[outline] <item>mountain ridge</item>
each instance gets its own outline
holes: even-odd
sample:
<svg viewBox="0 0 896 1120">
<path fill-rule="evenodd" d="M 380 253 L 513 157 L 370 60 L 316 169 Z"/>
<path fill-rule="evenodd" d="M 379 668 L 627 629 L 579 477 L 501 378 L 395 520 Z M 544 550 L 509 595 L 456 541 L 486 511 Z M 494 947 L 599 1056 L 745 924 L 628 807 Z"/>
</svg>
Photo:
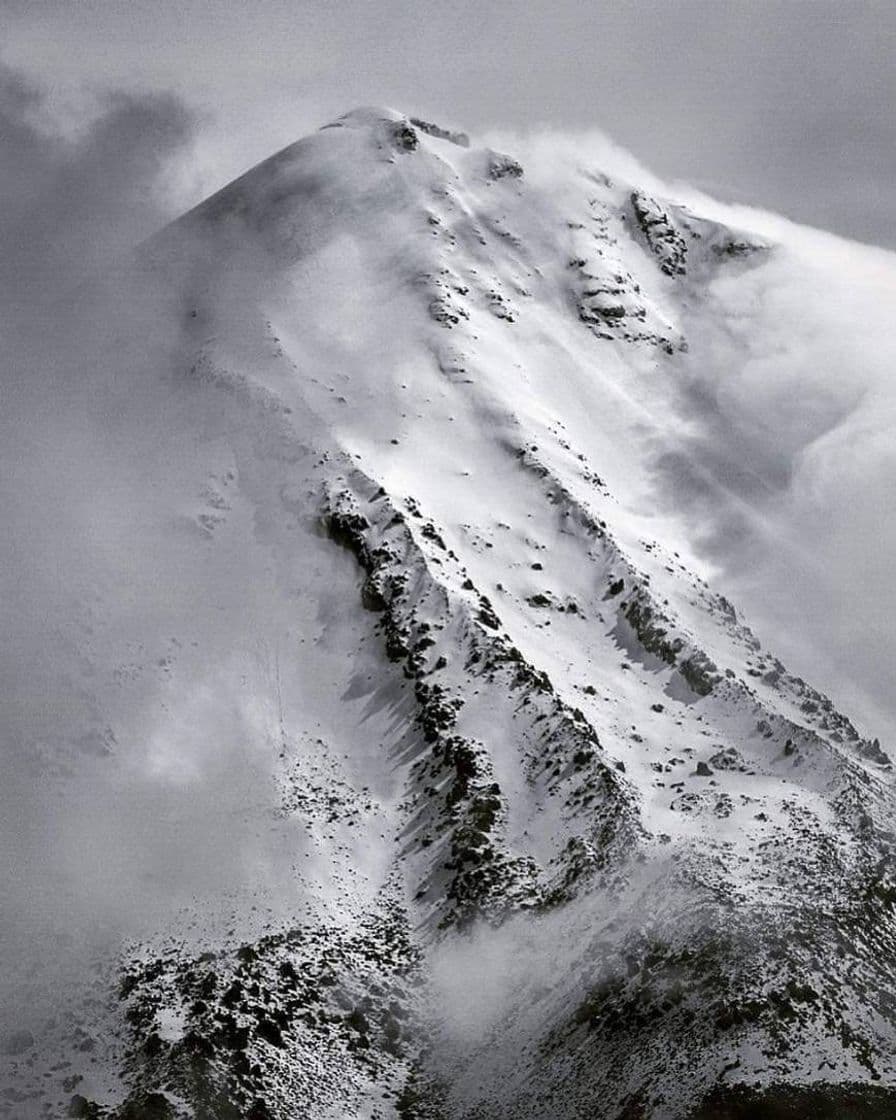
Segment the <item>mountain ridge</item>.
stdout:
<svg viewBox="0 0 896 1120">
<path fill-rule="evenodd" d="M 83 1031 L 102 1052 L 103 1078 L 71 1062 L 69 1115 L 105 1117 L 523 1117 L 735 1115 L 744 1095 L 757 1117 L 796 1101 L 864 1100 L 868 1117 L 894 1105 L 891 761 L 883 748 L 762 647 L 728 600 L 711 590 L 675 520 L 650 506 L 647 463 L 664 437 L 644 417 L 663 411 L 690 358 L 687 331 L 713 277 L 762 268 L 779 247 L 586 168 L 554 192 L 529 182 L 525 163 L 393 111 L 359 109 L 261 163 L 142 246 L 142 268 L 164 284 L 178 334 L 165 386 L 195 443 L 192 508 L 158 512 L 183 564 L 226 588 L 241 564 L 262 589 L 241 617 L 265 648 L 263 672 L 252 677 L 249 652 L 209 695 L 244 697 L 271 799 L 256 821 L 282 817 L 302 858 L 272 888 L 293 902 L 240 941 L 194 906 L 191 935 L 162 929 L 123 960 L 116 1004 Z M 201 668 L 217 604 L 187 606 L 164 673 L 189 685 Z M 98 641 L 91 694 L 119 744 L 135 736 L 108 683 L 123 665 Z M 17 1056 L 22 1109 L 48 1100 Z M 49 1035 L 25 1050 L 72 1046 Z M 136 689 L 150 669 L 149 654 L 133 670 Z M 241 886 L 234 911 L 257 905 Z"/>
</svg>

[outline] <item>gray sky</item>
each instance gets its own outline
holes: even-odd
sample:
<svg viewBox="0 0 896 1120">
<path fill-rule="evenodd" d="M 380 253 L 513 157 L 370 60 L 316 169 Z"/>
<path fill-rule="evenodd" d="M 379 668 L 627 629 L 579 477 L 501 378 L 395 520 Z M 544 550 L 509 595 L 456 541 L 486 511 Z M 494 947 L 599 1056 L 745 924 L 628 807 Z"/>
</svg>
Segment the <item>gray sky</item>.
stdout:
<svg viewBox="0 0 896 1120">
<path fill-rule="evenodd" d="M 0 59 L 46 86 L 53 110 L 76 121 L 87 96 L 108 88 L 172 90 L 201 113 L 195 161 L 181 191 L 190 203 L 311 128 L 360 103 L 386 104 L 475 132 L 489 128 L 601 128 L 665 177 L 682 177 L 726 199 L 751 202 L 860 239 L 896 247 L 896 113 L 896 5 L 890 0 L 618 0 L 612 2 L 440 0 L 331 0 L 326 4 L 289 0 L 37 0 L 0 0 Z"/>
</svg>

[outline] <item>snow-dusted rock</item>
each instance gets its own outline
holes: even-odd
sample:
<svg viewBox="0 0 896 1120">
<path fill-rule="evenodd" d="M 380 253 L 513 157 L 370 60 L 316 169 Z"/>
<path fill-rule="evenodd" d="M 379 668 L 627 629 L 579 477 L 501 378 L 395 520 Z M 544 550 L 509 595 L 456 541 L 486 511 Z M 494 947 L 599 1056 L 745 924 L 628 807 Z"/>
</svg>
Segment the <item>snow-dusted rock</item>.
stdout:
<svg viewBox="0 0 896 1120">
<path fill-rule="evenodd" d="M 629 185 L 570 170 L 564 192 L 540 187 L 514 158 L 479 148 L 464 135 L 388 110 L 362 109 L 273 156 L 159 234 L 141 250 L 141 261 L 182 307 L 164 392 L 177 395 L 177 451 L 146 468 L 152 538 L 164 577 L 191 590 L 165 631 L 116 636 L 117 603 L 96 606 L 84 680 L 92 726 L 58 728 L 59 736 L 101 735 L 113 755 L 174 735 L 185 758 L 202 722 L 233 708 L 240 716 L 215 732 L 245 739 L 264 780 L 227 804 L 257 834 L 276 832 L 280 862 L 263 847 L 251 852 L 252 873 L 215 884 L 130 947 L 115 967 L 114 992 L 97 988 L 73 1021 L 35 1027 L 32 1046 L 5 1046 L 12 1063 L 0 1114 L 129 1117 L 577 1118 L 748 1115 L 706 1111 L 742 1099 L 761 1116 L 762 1099 L 859 1103 L 895 1109 L 896 1057 L 892 777 L 887 752 L 772 656 L 693 566 L 670 521 L 644 517 L 641 497 L 661 428 L 646 434 L 642 408 L 687 368 L 687 317 L 718 270 L 760 268 L 776 251 Z M 128 703 L 151 680 L 157 708 L 138 723 Z M 221 807 L 196 783 L 195 819 Z M 156 765 L 178 766 L 173 748 Z"/>
</svg>

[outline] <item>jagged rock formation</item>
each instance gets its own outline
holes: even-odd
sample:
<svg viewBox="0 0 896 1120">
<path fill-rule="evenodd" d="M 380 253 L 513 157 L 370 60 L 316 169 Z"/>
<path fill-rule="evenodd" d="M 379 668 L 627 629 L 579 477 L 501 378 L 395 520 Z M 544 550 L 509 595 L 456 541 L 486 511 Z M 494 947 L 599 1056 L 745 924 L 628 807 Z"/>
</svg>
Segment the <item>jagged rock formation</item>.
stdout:
<svg viewBox="0 0 896 1120">
<path fill-rule="evenodd" d="M 15 1079 L 0 1107 L 15 1117 L 48 1105 L 82 1117 L 530 1118 L 805 1115 L 888 1115 L 896 1110 L 896 1038 L 892 781 L 889 755 L 778 661 L 669 545 L 644 537 L 629 484 L 640 450 L 615 416 L 618 383 L 658 386 L 687 360 L 686 311 L 716 270 L 756 267 L 775 250 L 623 184 L 571 171 L 569 192 L 555 198 L 530 184 L 523 165 L 437 126 L 381 110 L 357 110 L 260 165 L 145 245 L 142 265 L 178 293 L 183 315 L 174 384 L 208 448 L 208 475 L 194 519 L 196 563 L 212 565 L 244 538 L 258 546 L 276 589 L 278 706 L 265 744 L 279 797 L 262 810 L 294 822 L 307 845 L 291 882 L 296 912 L 263 921 L 253 937 L 161 935 L 134 947 L 121 963 L 112 1001 L 85 1012 L 85 1037 L 101 1039 L 102 1077 L 68 1051 L 58 1080 L 42 1076 L 69 1036 L 56 1024 L 26 1046 L 23 1033 L 5 1047 Z M 101 667 L 93 672 L 98 706 L 116 726 Z M 182 647 L 202 630 L 199 615 L 183 619 Z"/>
</svg>

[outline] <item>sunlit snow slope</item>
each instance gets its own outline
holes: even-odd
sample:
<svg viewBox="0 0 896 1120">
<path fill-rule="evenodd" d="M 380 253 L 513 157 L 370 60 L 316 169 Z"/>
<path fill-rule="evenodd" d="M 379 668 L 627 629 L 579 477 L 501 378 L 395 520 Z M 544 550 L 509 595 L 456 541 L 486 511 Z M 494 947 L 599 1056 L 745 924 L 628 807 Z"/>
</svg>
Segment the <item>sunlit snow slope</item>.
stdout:
<svg viewBox="0 0 896 1120">
<path fill-rule="evenodd" d="M 564 167 L 531 178 L 525 164 L 443 129 L 384 110 L 357 110 L 267 160 L 145 244 L 123 286 L 141 292 L 134 388 L 117 399 L 82 517 L 71 512 L 71 573 L 53 610 L 53 706 L 21 684 L 13 730 L 56 840 L 10 938 L 19 943 L 6 985 L 0 1110 L 13 1117 L 499 1118 L 876 1115 L 896 1114 L 896 1021 L 892 771 L 884 746 L 783 665 L 711 585 L 669 478 L 695 488 L 680 399 L 694 357 L 689 341 L 716 313 L 710 289 L 724 283 L 728 306 L 786 251 L 771 238 L 729 228 L 594 168 Z M 751 472 L 750 443 L 724 440 L 717 446 L 719 470 Z M 718 480 L 704 464 L 704 503 Z"/>
</svg>

